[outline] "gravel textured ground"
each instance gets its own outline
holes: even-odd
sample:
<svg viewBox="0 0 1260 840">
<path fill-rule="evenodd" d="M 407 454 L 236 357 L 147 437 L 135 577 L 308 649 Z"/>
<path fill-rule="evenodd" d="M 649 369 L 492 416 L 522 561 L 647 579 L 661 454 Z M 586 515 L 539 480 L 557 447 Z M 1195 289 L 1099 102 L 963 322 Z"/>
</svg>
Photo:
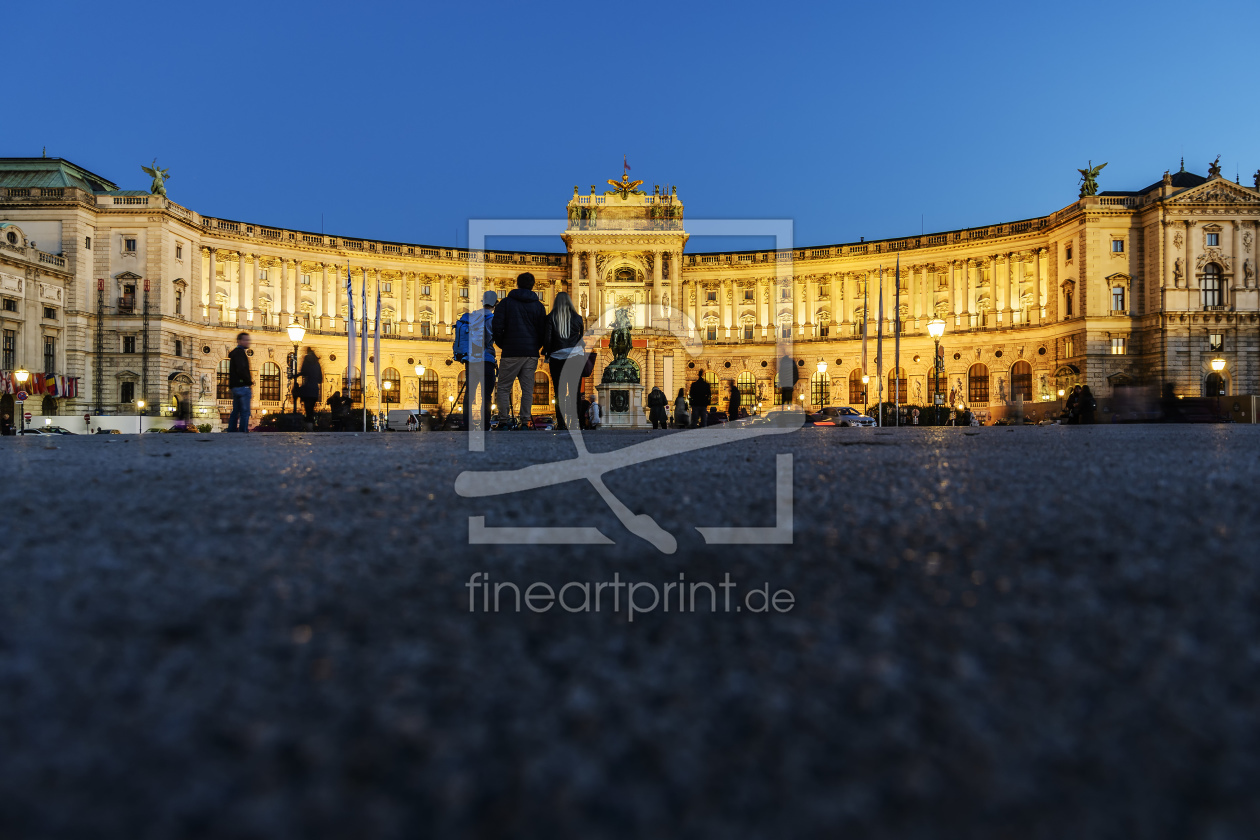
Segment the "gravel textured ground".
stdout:
<svg viewBox="0 0 1260 840">
<path fill-rule="evenodd" d="M 657 460 L 608 474 L 608 487 L 636 513 L 648 513 L 680 540 L 677 554 L 665 555 L 626 532 L 585 482 L 489 499 L 460 499 L 451 488 L 461 470 L 519 466 L 573 455 L 568 439 L 548 433 L 502 433 L 473 455 L 456 434 L 105 436 L 1 439 L 3 544 L 0 548 L 0 838 L 213 838 L 474 837 L 1255 838 L 1260 830 L 1260 504 L 1260 428 L 1210 426 L 903 430 L 814 429 Z M 476 571 L 523 586 L 535 581 L 721 581 L 793 592 L 791 612 L 662 613 L 470 612 L 467 580 Z M 773 524 L 775 453 L 794 453 L 795 545 L 706 547 L 693 526 Z M 492 525 L 597 525 L 616 542 L 608 546 L 468 546 L 468 516 Z M 608 450 L 642 440 L 645 433 L 597 433 L 591 447 Z"/>
</svg>

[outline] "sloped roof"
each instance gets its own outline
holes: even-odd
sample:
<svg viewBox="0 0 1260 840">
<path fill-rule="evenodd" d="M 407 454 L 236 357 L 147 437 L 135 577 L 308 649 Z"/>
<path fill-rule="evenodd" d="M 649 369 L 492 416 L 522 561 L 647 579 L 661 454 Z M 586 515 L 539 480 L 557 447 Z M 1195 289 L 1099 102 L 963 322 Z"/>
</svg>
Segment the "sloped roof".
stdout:
<svg viewBox="0 0 1260 840">
<path fill-rule="evenodd" d="M 1208 178 L 1183 169 L 1171 174 L 1171 185 L 1177 190 L 1195 187 L 1207 182 Z M 1134 191 L 1105 191 L 1100 193 L 1101 196 L 1129 196 L 1144 195 L 1163 186 L 1162 179 L 1140 190 Z"/>
<path fill-rule="evenodd" d="M 117 190 L 117 185 L 64 159 L 58 158 L 0 158 L 0 187 L 13 188 L 55 188 L 74 187 L 93 193 L 104 193 Z"/>
</svg>

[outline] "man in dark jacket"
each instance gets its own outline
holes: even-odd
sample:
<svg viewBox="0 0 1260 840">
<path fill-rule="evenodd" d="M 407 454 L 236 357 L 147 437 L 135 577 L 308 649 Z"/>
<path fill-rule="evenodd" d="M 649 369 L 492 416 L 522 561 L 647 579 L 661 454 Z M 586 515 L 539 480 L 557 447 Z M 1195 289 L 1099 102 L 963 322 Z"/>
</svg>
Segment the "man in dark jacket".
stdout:
<svg viewBox="0 0 1260 840">
<path fill-rule="evenodd" d="M 667 399 L 664 393 L 658 387 L 654 387 L 648 397 L 649 415 L 653 429 L 659 428 L 664 429 L 668 429 L 668 420 L 665 407 L 667 403 Z"/>
<path fill-rule="evenodd" d="M 536 281 L 532 273 L 526 272 L 518 275 L 517 286 L 495 307 L 492 328 L 494 343 L 502 350 L 496 385 L 496 399 L 501 415 L 511 410 L 511 391 L 514 382 L 520 381 L 521 399 L 518 429 L 533 429 L 531 422 L 534 382 L 538 356 L 544 342 L 546 310 L 536 294 L 532 290 Z"/>
<path fill-rule="evenodd" d="M 704 427 L 706 421 L 706 411 L 712 396 L 710 385 L 705 377 L 705 372 L 702 368 L 698 372 L 697 379 L 690 385 L 689 394 L 692 412 L 692 428 Z"/>
<path fill-rule="evenodd" d="M 233 407 L 229 416 L 227 432 L 248 432 L 251 411 L 252 389 L 252 378 L 247 351 L 250 345 L 250 337 L 248 333 L 242 332 L 237 335 L 237 347 L 229 353 L 229 386 L 232 396 Z"/>
<path fill-rule="evenodd" d="M 794 388 L 799 378 L 798 365 L 786 354 L 777 361 L 778 386 L 780 391 L 781 403 L 784 408 L 790 408 L 795 404 L 793 398 Z"/>
</svg>

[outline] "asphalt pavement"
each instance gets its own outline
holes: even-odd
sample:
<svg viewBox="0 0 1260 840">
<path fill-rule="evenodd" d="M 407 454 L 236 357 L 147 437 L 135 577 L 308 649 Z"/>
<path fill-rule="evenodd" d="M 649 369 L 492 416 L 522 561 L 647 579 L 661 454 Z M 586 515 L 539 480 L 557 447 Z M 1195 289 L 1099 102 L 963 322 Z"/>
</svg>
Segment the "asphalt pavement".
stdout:
<svg viewBox="0 0 1260 840">
<path fill-rule="evenodd" d="M 461 472 L 486 473 L 503 489 L 575 467 L 516 469 L 575 458 L 574 443 L 558 432 L 496 433 L 474 454 L 459 433 L 45 436 L 0 439 L 0 838 L 315 838 L 472 837 L 1255 838 L 1260 821 L 1260 503 L 1260 428 L 1249 426 L 1097 426 L 957 429 L 805 429 L 635 461 L 696 433 L 607 432 L 585 436 L 595 454 L 646 444 L 597 486 L 584 478 L 495 496 L 461 497 L 454 488 Z M 790 545 L 751 542 L 785 524 L 775 470 L 791 454 Z M 468 544 L 475 539 L 538 539 L 537 527 L 573 529 L 604 544 Z M 697 528 L 754 528 L 734 545 L 708 545 Z M 649 521 L 677 544 L 666 554 L 636 533 Z"/>
</svg>

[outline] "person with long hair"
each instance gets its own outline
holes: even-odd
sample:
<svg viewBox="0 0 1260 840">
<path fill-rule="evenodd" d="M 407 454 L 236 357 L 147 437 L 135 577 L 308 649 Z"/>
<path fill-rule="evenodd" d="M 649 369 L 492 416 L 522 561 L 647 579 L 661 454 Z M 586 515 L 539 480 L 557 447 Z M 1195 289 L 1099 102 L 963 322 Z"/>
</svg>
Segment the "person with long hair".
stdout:
<svg viewBox="0 0 1260 840">
<path fill-rule="evenodd" d="M 571 358 L 585 356 L 583 338 L 584 328 L 583 320 L 574 307 L 568 293 L 560 292 L 555 297 L 552 310 L 546 319 L 543 350 L 547 358 L 555 395 L 556 407 L 556 431 L 567 430 L 567 422 L 575 416 L 577 391 L 583 365 L 581 361 L 575 360 L 565 371 L 566 362 Z"/>
</svg>

